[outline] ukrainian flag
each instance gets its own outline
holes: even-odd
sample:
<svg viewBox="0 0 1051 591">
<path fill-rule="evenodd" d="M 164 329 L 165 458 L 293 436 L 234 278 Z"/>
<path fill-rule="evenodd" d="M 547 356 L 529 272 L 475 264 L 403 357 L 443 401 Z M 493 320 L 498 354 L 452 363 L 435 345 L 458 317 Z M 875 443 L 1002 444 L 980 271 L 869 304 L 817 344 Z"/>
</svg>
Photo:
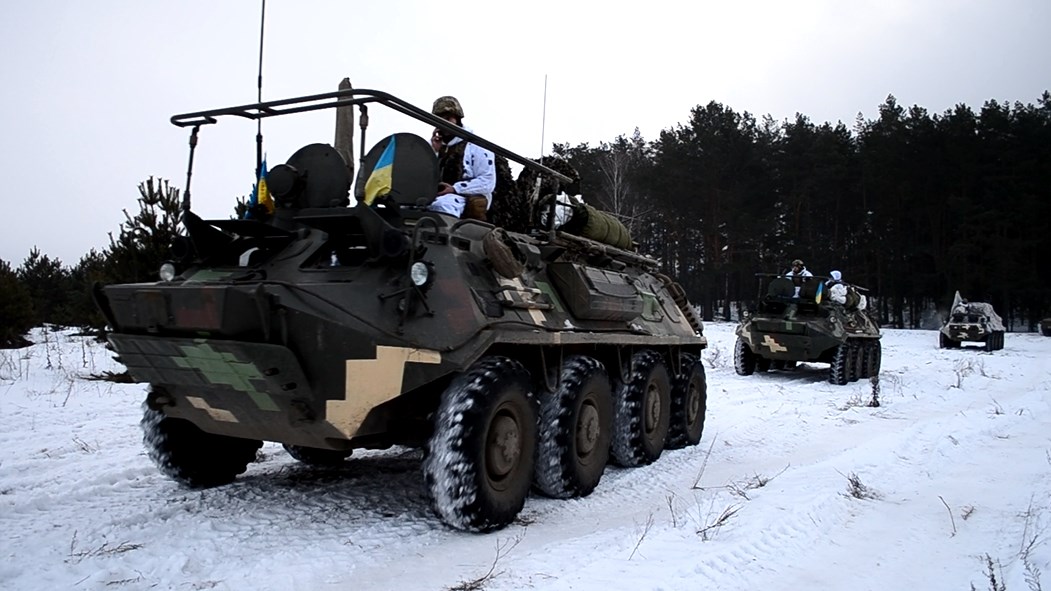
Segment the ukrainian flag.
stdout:
<svg viewBox="0 0 1051 591">
<path fill-rule="evenodd" d="M 265 156 L 260 167 L 260 176 L 257 183 L 253 185 L 251 196 L 244 214 L 245 219 L 251 219 L 253 210 L 255 210 L 257 205 L 262 204 L 266 209 L 266 213 L 273 213 L 275 208 L 273 200 L 269 194 L 266 182 L 267 172 L 267 168 Z"/>
<path fill-rule="evenodd" d="M 388 194 L 392 188 L 392 170 L 395 152 L 395 139 L 392 135 L 388 144 L 381 155 L 366 182 L 364 194 L 364 201 L 366 205 L 371 205 L 376 198 Z"/>
<path fill-rule="evenodd" d="M 816 291 L 815 302 L 816 304 L 820 304 L 823 298 L 824 283 L 818 283 Z"/>
<path fill-rule="evenodd" d="M 272 198 L 269 194 L 267 184 L 267 166 L 265 156 L 261 164 L 260 175 L 257 190 L 257 203 L 262 204 L 266 209 L 267 213 L 273 213 L 275 209 L 274 203 Z"/>
</svg>

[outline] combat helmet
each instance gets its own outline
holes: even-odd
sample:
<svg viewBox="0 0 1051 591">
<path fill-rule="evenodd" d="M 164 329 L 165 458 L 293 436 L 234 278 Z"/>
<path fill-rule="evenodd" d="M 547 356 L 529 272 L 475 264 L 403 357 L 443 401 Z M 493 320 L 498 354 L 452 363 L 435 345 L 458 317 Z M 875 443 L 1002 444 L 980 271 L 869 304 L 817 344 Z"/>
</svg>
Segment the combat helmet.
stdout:
<svg viewBox="0 0 1051 591">
<path fill-rule="evenodd" d="M 451 114 L 459 118 L 464 118 L 464 113 L 458 100 L 452 96 L 442 96 L 435 100 L 432 109 L 432 113 L 437 116 L 445 116 Z"/>
</svg>

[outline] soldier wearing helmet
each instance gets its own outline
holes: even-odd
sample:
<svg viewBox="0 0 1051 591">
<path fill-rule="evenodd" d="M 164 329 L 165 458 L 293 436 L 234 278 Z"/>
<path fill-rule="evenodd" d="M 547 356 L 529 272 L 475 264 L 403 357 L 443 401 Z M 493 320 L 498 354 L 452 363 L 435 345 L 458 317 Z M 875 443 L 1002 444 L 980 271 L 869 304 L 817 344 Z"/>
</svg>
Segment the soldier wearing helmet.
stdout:
<svg viewBox="0 0 1051 591">
<path fill-rule="evenodd" d="M 496 184 L 496 170 L 493 153 L 477 145 L 467 142 L 451 133 L 436 128 L 430 141 L 439 161 L 440 181 L 436 198 L 430 205 L 431 210 L 464 218 L 486 220 L 486 212 L 491 204 L 492 194 Z M 458 100 L 451 96 L 442 96 L 435 100 L 432 109 L 433 114 L 472 133 L 471 129 L 463 125 L 464 112 Z"/>
<path fill-rule="evenodd" d="M 806 281 L 814 275 L 807 269 L 804 263 L 801 259 L 796 259 L 792 261 L 791 269 L 784 275 L 787 277 L 792 279 L 795 287 L 794 297 L 799 297 L 802 285 Z"/>
</svg>

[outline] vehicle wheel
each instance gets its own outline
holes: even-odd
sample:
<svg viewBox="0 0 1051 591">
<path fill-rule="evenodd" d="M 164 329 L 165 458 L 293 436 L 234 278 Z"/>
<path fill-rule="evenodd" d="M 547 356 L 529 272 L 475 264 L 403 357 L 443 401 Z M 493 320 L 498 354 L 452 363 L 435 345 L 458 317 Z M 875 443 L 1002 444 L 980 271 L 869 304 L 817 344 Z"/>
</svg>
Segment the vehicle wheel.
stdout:
<svg viewBox="0 0 1051 591">
<path fill-rule="evenodd" d="M 428 444 L 429 452 L 424 460 L 423 470 L 433 509 L 444 522 L 457 529 L 473 531 L 490 531 L 510 524 L 521 510 L 527 497 L 533 472 L 537 433 L 537 411 L 531 389 L 529 372 L 518 362 L 506 357 L 483 357 L 453 380 L 442 395 L 434 422 L 434 432 Z"/>
<path fill-rule="evenodd" d="M 875 340 L 871 341 L 867 341 L 864 350 L 864 367 L 863 378 L 869 378 L 878 375 L 877 358 L 878 353 L 879 341 Z"/>
<path fill-rule="evenodd" d="M 756 366 L 756 356 L 751 350 L 743 339 L 738 337 L 735 345 L 734 356 L 734 362 L 735 370 L 738 375 L 745 376 L 751 375 L 755 372 Z"/>
<path fill-rule="evenodd" d="M 633 354 L 628 381 L 618 384 L 614 396 L 614 426 L 611 452 L 615 462 L 627 467 L 649 464 L 658 458 L 663 450 L 670 424 L 670 381 L 667 369 L 660 355 L 653 350 L 644 350 Z"/>
<path fill-rule="evenodd" d="M 144 405 L 144 415 L 141 423 L 144 433 L 144 443 L 150 458 L 166 475 L 187 486 L 195 488 L 207 488 L 230 483 L 247 469 L 248 464 L 255 460 L 257 452 L 262 445 L 262 441 L 231 437 L 204 432 L 188 420 L 164 416 L 163 412 L 151 409 Z"/>
<path fill-rule="evenodd" d="M 852 339 L 852 358 L 851 381 L 857 381 L 862 378 L 865 370 L 864 364 L 865 360 L 864 352 L 865 348 L 865 341 L 858 339 Z"/>
<path fill-rule="evenodd" d="M 985 343 L 984 347 L 985 351 L 990 352 L 996 350 L 996 333 L 991 333 L 986 336 Z"/>
<path fill-rule="evenodd" d="M 672 449 L 695 445 L 700 441 L 703 431 L 706 409 L 706 377 L 702 361 L 691 354 L 682 354 L 680 358 L 681 370 L 674 380 L 671 396 L 671 412 L 667 448 Z"/>
<path fill-rule="evenodd" d="M 346 451 L 315 448 L 303 446 L 287 444 L 283 444 L 284 449 L 296 460 L 302 463 L 315 466 L 335 466 L 341 464 L 352 454 L 352 450 L 344 450 Z"/>
<path fill-rule="evenodd" d="M 613 423 L 613 405 L 610 381 L 605 368 L 597 359 L 584 356 L 574 356 L 567 359 L 562 366 L 559 389 L 555 392 L 547 392 L 540 396 L 538 439 L 534 477 L 534 486 L 548 497 L 562 498 L 585 496 L 591 493 L 599 482 L 608 461 Z"/>
<path fill-rule="evenodd" d="M 829 375 L 829 382 L 835 385 L 844 385 L 849 382 L 850 360 L 850 346 L 845 342 L 836 347 L 830 366 Z"/>
<path fill-rule="evenodd" d="M 756 355 L 756 371 L 762 373 L 766 373 L 771 369 L 772 363 L 770 359 Z"/>
<path fill-rule="evenodd" d="M 997 342 L 998 346 L 998 350 L 1002 350 L 1004 348 L 1005 342 L 1005 332 L 999 332 Z"/>
</svg>

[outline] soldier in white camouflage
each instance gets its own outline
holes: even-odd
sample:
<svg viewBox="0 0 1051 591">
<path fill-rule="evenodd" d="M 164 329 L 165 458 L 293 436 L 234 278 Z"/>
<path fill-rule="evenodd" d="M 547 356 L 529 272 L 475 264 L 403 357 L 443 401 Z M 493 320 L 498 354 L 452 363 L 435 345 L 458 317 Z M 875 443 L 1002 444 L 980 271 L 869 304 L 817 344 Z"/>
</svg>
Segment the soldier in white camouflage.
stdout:
<svg viewBox="0 0 1051 591">
<path fill-rule="evenodd" d="M 490 206 L 497 176 L 494 153 L 437 128 L 432 135 L 431 143 L 439 160 L 440 180 L 437 196 L 430 206 L 432 210 L 463 218 L 486 220 L 486 213 Z M 432 114 L 473 133 L 471 129 L 463 125 L 464 112 L 458 100 L 451 96 L 443 96 L 434 101 Z"/>
</svg>

